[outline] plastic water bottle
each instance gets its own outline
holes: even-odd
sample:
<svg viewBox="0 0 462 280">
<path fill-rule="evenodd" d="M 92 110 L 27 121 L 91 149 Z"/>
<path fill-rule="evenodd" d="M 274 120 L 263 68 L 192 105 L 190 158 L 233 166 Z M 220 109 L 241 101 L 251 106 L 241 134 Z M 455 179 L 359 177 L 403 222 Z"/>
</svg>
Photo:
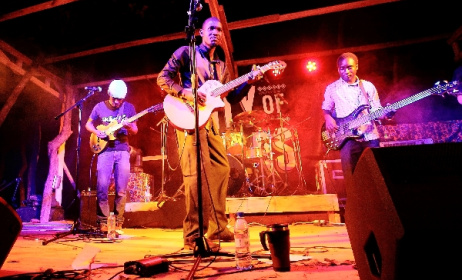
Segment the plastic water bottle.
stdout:
<svg viewBox="0 0 462 280">
<path fill-rule="evenodd" d="M 238 212 L 236 218 L 234 228 L 235 248 L 235 252 L 236 268 L 239 270 L 248 270 L 252 268 L 252 259 L 250 250 L 249 231 L 248 225 L 244 217 L 244 212 Z"/>
<path fill-rule="evenodd" d="M 116 229 L 116 218 L 114 214 L 114 212 L 110 212 L 110 214 L 107 220 L 107 227 L 108 229 L 107 238 L 112 240 L 117 238 Z"/>
</svg>

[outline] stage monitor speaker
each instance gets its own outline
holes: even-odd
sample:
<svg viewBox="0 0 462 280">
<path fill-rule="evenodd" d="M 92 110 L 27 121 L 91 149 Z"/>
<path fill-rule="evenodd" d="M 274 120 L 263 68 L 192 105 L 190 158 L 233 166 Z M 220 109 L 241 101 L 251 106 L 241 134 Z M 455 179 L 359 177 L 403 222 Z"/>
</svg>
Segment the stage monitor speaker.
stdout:
<svg viewBox="0 0 462 280">
<path fill-rule="evenodd" d="M 22 221 L 17 213 L 4 199 L 0 197 L 0 215 L 2 223 L 0 227 L 0 239 L 1 237 L 0 246 L 0 270 L 3 265 L 7 257 L 19 235 L 22 228 Z"/>
<path fill-rule="evenodd" d="M 460 232 L 462 187 L 462 143 L 441 143 L 439 144 L 366 149 L 361 156 L 353 175 L 352 183 L 347 185 L 346 189 L 348 198 L 345 213 L 345 221 L 359 274 L 361 280 L 376 279 L 451 279 L 451 275 L 457 275 L 460 269 L 460 252 L 462 241 Z"/>
</svg>

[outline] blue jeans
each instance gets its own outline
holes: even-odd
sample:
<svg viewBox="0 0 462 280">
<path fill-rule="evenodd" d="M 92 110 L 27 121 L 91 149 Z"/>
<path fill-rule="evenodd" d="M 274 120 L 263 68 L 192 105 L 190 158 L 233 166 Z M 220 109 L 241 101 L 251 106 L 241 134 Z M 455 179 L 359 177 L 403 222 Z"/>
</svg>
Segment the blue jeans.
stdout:
<svg viewBox="0 0 462 280">
<path fill-rule="evenodd" d="M 110 212 L 113 211 L 117 218 L 117 222 L 122 225 L 123 221 L 123 217 L 126 201 L 126 190 L 130 176 L 130 154 L 126 151 L 105 151 L 98 155 L 97 170 L 97 220 L 105 223 Z M 114 174 L 115 188 L 115 195 L 114 204 L 111 208 L 109 204 L 108 195 L 108 191 L 111 181 L 112 174 Z"/>
</svg>

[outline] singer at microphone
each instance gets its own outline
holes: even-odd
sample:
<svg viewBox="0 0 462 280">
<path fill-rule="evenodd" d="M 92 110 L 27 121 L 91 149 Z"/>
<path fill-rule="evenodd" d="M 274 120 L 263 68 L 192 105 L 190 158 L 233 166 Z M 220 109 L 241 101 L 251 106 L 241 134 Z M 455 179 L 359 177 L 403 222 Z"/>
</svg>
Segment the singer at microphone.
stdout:
<svg viewBox="0 0 462 280">
<path fill-rule="evenodd" d="M 99 87 L 90 86 L 88 86 L 83 89 L 90 91 L 94 91 L 101 92 L 102 90 L 102 88 L 98 86 Z"/>
</svg>

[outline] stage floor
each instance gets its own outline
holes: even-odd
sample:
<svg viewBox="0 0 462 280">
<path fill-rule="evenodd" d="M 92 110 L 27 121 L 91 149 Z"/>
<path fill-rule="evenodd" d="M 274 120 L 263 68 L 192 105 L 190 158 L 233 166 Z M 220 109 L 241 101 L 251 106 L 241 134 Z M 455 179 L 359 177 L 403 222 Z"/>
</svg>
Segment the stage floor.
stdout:
<svg viewBox="0 0 462 280">
<path fill-rule="evenodd" d="M 181 228 L 170 229 L 162 228 L 123 228 L 124 232 L 116 242 L 110 242 L 98 235 L 82 234 L 83 227 L 78 232 L 72 230 L 73 221 L 59 221 L 46 224 L 34 223 L 23 223 L 23 228 L 19 237 L 14 244 L 0 271 L 0 277 L 22 274 L 22 279 L 29 279 L 46 271 L 56 273 L 45 279 L 71 279 L 70 275 L 87 273 L 87 277 L 77 279 L 188 279 L 192 276 L 196 279 L 288 279 L 350 279 L 359 280 L 346 227 L 343 223 L 320 224 L 315 221 L 289 223 L 291 250 L 291 272 L 275 272 L 272 268 L 272 262 L 268 257 L 269 252 L 263 250 L 258 234 L 266 228 L 266 224 L 259 223 L 256 217 L 250 224 L 250 237 L 254 268 L 249 271 L 241 272 L 236 270 L 233 257 L 234 243 L 221 243 L 221 253 L 230 253 L 217 256 L 201 257 L 196 270 L 192 267 L 198 261 L 190 251 L 185 252 L 181 250 L 183 243 Z M 169 264 L 168 272 L 156 273 L 148 277 L 124 273 L 124 265 L 128 262 L 139 264 L 146 257 L 160 257 Z M 72 233 L 60 238 L 54 239 L 58 233 Z M 67 277 L 60 276 L 59 272 L 67 272 Z M 31 274 L 30 278 L 24 274 Z"/>
</svg>

